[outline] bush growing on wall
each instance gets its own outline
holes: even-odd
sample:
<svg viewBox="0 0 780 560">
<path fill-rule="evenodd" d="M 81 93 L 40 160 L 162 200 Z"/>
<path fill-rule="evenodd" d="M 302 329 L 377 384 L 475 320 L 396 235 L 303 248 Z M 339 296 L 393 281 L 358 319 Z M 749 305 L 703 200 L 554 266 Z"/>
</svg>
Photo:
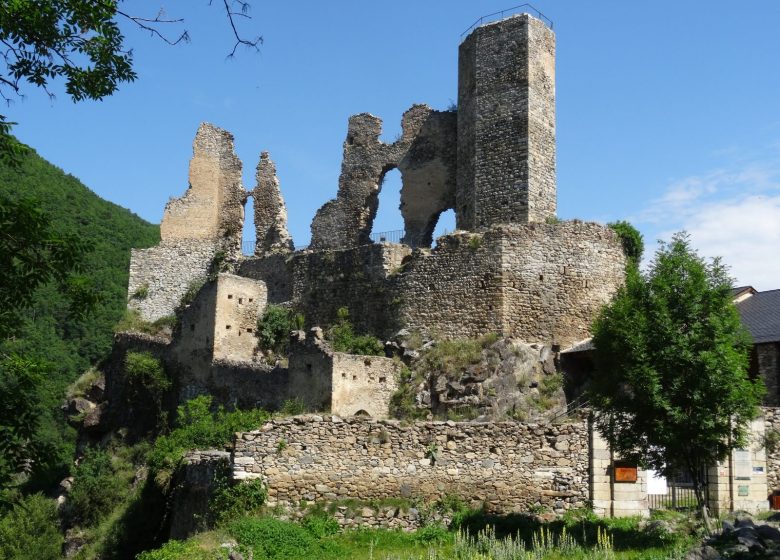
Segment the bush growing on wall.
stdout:
<svg viewBox="0 0 780 560">
<path fill-rule="evenodd" d="M 349 319 L 349 310 L 345 307 L 341 307 L 337 312 L 337 323 L 328 330 L 328 336 L 331 341 L 334 350 L 351 354 L 380 356 L 384 355 L 384 347 L 381 341 L 375 337 L 370 335 L 357 335 Z"/>
<path fill-rule="evenodd" d="M 266 308 L 262 316 L 258 321 L 257 331 L 260 339 L 260 344 L 263 349 L 271 351 L 276 354 L 283 355 L 288 352 L 290 331 L 302 329 L 304 325 L 304 319 L 303 315 L 294 313 L 292 310 L 278 305 L 269 304 Z"/>
</svg>

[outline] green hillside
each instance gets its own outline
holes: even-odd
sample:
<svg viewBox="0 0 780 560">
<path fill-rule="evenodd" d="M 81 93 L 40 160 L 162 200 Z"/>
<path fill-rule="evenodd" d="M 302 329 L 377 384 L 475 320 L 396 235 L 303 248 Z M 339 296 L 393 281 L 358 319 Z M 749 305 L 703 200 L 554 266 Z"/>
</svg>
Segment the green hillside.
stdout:
<svg viewBox="0 0 780 560">
<path fill-rule="evenodd" d="M 77 179 L 51 164 L 30 150 L 18 168 L 12 168 L 0 162 L 0 194 L 12 198 L 34 198 L 51 218 L 59 232 L 76 234 L 92 248 L 86 259 L 85 275 L 90 277 L 102 298 L 87 319 L 79 321 L 71 318 L 65 298 L 52 286 L 45 286 L 37 292 L 33 306 L 25 312 L 16 338 L 3 344 L 3 351 L 16 351 L 24 355 L 42 358 L 55 365 L 42 396 L 50 416 L 44 422 L 55 441 L 59 441 L 63 459 L 70 451 L 69 438 L 59 410 L 66 386 L 110 350 L 113 326 L 121 317 L 125 307 L 130 247 L 149 247 L 159 242 L 159 226 L 148 223 L 126 209 L 100 198 Z"/>
</svg>

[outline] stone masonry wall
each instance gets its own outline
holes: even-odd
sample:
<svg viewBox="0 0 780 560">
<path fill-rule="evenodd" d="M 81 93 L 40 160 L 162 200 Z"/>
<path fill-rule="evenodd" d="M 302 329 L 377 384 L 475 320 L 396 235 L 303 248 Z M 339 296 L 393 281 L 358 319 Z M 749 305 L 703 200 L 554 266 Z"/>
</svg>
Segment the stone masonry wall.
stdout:
<svg viewBox="0 0 780 560">
<path fill-rule="evenodd" d="M 399 361 L 383 357 L 353 355 L 335 351 L 333 355 L 333 374 L 331 404 L 332 413 L 339 416 L 352 416 L 364 413 L 375 419 L 387 418 L 391 398 L 398 388 L 398 378 L 401 366 Z"/>
<path fill-rule="evenodd" d="M 393 281 L 393 290 L 399 304 L 402 325 L 407 329 L 424 331 L 433 336 L 446 338 L 477 337 L 487 332 L 502 332 L 502 301 L 500 267 L 500 253 L 501 239 L 497 231 L 483 234 L 458 232 L 439 238 L 437 246 L 431 251 L 416 251 Z"/>
<path fill-rule="evenodd" d="M 397 330 L 397 303 L 388 287 L 387 278 L 401 269 L 403 259 L 412 252 L 408 246 L 388 244 L 370 244 L 341 251 L 298 252 L 292 257 L 293 299 L 295 306 L 304 314 L 307 325 L 327 327 L 335 322 L 337 309 L 348 306 L 351 320 L 357 330 L 388 337 Z"/>
<path fill-rule="evenodd" d="M 491 331 L 530 342 L 554 342 L 563 345 L 589 337 L 589 327 L 598 310 L 624 281 L 625 259 L 619 239 L 610 228 L 597 224 L 573 221 L 554 224 L 535 223 L 494 228 L 479 234 L 458 233 L 441 238 L 438 247 L 429 253 L 415 253 L 394 281 L 393 289 L 400 302 L 404 327 L 438 333 L 449 338 L 479 336 Z"/>
<path fill-rule="evenodd" d="M 768 449 L 766 455 L 767 479 L 768 490 L 770 494 L 776 491 L 780 492 L 780 449 L 774 449 L 771 453 Z M 776 433 L 780 435 L 780 408 L 772 407 L 764 407 L 765 431 L 766 434 Z"/>
<path fill-rule="evenodd" d="M 291 258 L 284 254 L 275 254 L 261 258 L 246 258 L 240 261 L 238 266 L 237 275 L 263 281 L 266 285 L 268 293 L 268 303 L 277 304 L 288 302 L 292 299 L 292 273 Z"/>
<path fill-rule="evenodd" d="M 501 253 L 501 279 L 503 295 L 503 321 L 505 335 L 528 341 L 550 341 L 565 347 L 590 336 L 590 326 L 600 307 L 608 302 L 613 294 L 624 281 L 625 259 L 620 240 L 611 228 L 598 224 L 574 220 L 555 224 L 535 223 L 507 227 L 502 230 Z"/>
<path fill-rule="evenodd" d="M 184 239 L 164 243 L 148 249 L 131 249 L 128 291 L 128 308 L 137 309 L 144 320 L 152 322 L 162 317 L 172 315 L 190 285 L 205 278 L 209 271 L 210 265 L 219 248 L 218 244 L 211 240 Z M 135 295 L 144 291 L 148 293 L 143 297 Z"/>
<path fill-rule="evenodd" d="M 227 359 L 235 361 L 253 361 L 258 344 L 258 340 L 256 332 L 258 320 L 265 309 L 267 301 L 267 291 L 264 282 L 229 274 L 219 274 L 217 281 L 217 288 L 213 340 L 213 359 Z"/>
<path fill-rule="evenodd" d="M 478 27 L 464 40 L 459 49 L 458 118 L 458 176 L 456 194 L 457 228 L 472 231 L 501 224 L 541 221 L 556 215 L 555 155 L 555 34 L 541 21 L 527 14 L 520 14 Z"/>
<path fill-rule="evenodd" d="M 586 506 L 588 498 L 588 430 L 586 422 L 548 426 L 514 423 L 481 423 L 430 422 L 404 426 L 396 421 L 343 420 L 337 417 L 304 416 L 270 421 L 258 431 L 236 434 L 233 473 L 235 479 L 263 478 L 269 489 L 268 506 L 297 506 L 301 500 L 333 502 L 345 499 L 374 500 L 396 497 L 433 501 L 449 494 L 457 495 L 472 503 L 484 503 L 487 511 L 499 513 L 526 511 L 537 504 L 561 512 L 570 508 Z"/>
</svg>

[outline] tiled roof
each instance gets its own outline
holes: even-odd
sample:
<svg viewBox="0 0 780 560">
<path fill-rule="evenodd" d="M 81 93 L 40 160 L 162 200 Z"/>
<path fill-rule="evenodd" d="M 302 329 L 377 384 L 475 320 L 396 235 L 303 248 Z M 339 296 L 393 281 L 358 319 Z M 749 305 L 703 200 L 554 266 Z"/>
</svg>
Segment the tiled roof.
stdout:
<svg viewBox="0 0 780 560">
<path fill-rule="evenodd" d="M 780 341 L 780 289 L 756 293 L 735 304 L 740 314 L 743 323 L 754 339 L 754 343 L 762 343 Z"/>
</svg>

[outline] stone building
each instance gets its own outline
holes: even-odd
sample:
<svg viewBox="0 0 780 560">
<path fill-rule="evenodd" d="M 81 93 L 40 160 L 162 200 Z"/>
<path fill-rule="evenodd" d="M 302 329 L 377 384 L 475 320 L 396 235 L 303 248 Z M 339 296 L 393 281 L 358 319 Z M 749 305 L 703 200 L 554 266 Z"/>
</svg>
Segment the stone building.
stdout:
<svg viewBox="0 0 780 560">
<path fill-rule="evenodd" d="M 734 300 L 743 324 L 750 334 L 753 341 L 750 369 L 751 374 L 763 378 L 767 388 L 767 393 L 765 397 L 765 404 L 774 407 L 780 406 L 780 289 L 760 292 L 749 286 L 734 288 Z"/>
</svg>

